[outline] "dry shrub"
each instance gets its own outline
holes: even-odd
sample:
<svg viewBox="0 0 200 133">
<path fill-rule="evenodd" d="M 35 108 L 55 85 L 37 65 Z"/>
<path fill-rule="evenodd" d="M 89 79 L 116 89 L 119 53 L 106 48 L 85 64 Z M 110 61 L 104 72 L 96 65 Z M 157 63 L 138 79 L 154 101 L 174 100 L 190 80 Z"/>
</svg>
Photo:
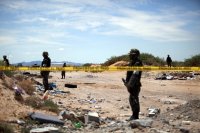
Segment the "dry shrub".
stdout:
<svg viewBox="0 0 200 133">
<path fill-rule="evenodd" d="M 18 84 L 22 89 L 23 87 L 23 89 L 27 94 L 32 95 L 35 90 L 34 85 L 33 87 L 33 82 L 29 80 L 24 80 L 18 83 Z"/>
<path fill-rule="evenodd" d="M 13 127 L 9 124 L 5 123 L 2 123 L 1 121 L 0 126 L 0 133 L 14 133 Z"/>
<path fill-rule="evenodd" d="M 25 101 L 25 104 L 34 108 L 38 109 L 42 107 L 42 103 L 40 98 L 36 96 L 29 96 L 31 97 L 27 97 Z"/>
<path fill-rule="evenodd" d="M 25 101 L 25 104 L 34 108 L 39 109 L 47 110 L 53 112 L 57 113 L 59 112 L 58 105 L 56 104 L 51 100 L 46 100 L 44 101 L 39 98 L 40 97 L 33 96 L 29 96 L 31 97 L 27 97 Z"/>
<path fill-rule="evenodd" d="M 45 100 L 43 105 L 42 109 L 46 110 L 57 113 L 59 112 L 58 105 L 56 104 L 51 100 Z"/>
<path fill-rule="evenodd" d="M 15 100 L 16 100 L 21 103 L 25 102 L 24 101 L 24 100 L 21 94 L 15 93 L 15 98 L 14 96 Z"/>
<path fill-rule="evenodd" d="M 17 74 L 19 75 L 14 75 L 14 78 L 18 81 L 23 81 L 25 77 L 24 75 L 21 75 Z"/>
</svg>

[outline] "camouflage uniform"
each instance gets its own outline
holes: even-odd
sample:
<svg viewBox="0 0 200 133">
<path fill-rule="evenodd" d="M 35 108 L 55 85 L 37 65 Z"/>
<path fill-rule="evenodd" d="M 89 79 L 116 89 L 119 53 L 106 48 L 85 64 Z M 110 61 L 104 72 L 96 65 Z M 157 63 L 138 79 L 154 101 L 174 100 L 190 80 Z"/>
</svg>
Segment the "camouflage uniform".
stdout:
<svg viewBox="0 0 200 133">
<path fill-rule="evenodd" d="M 129 100 L 132 111 L 132 115 L 129 120 L 138 119 L 139 119 L 140 106 L 139 101 L 139 95 L 140 91 L 141 83 L 140 81 L 142 72 L 140 71 L 127 71 L 126 80 L 125 79 L 125 84 L 129 93 L 130 93 Z M 129 64 L 129 66 L 142 66 L 142 62 L 138 57 L 140 53 L 139 52 L 137 49 L 132 49 L 130 53 L 130 60 L 131 60 Z"/>
<path fill-rule="evenodd" d="M 43 81 L 44 89 L 45 89 L 44 91 L 45 93 L 48 89 L 49 91 L 49 86 L 48 82 L 49 72 L 51 71 L 41 71 L 41 76 L 43 77 Z M 50 67 L 51 65 L 51 60 L 48 56 L 48 52 L 43 52 L 43 56 L 44 58 L 41 65 L 43 67 Z"/>
</svg>

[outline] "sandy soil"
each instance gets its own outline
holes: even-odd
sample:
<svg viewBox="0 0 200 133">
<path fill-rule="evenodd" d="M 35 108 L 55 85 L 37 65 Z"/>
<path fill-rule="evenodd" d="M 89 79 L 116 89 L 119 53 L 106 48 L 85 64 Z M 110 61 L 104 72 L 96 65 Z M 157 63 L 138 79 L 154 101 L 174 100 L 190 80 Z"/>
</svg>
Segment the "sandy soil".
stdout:
<svg viewBox="0 0 200 133">
<path fill-rule="evenodd" d="M 131 111 L 128 99 L 129 95 L 126 89 L 121 80 L 121 78 L 125 78 L 127 72 L 124 71 L 120 72 L 104 72 L 100 73 L 80 72 L 66 72 L 66 79 L 61 79 L 61 72 L 52 72 L 49 74 L 53 77 L 48 81 L 51 82 L 56 83 L 58 89 L 68 91 L 70 91 L 70 94 L 62 95 L 51 95 L 49 98 L 56 102 L 62 102 L 61 109 L 84 109 L 98 112 L 101 118 L 111 117 L 115 118 L 119 120 L 125 120 L 131 115 Z M 141 109 L 140 118 L 146 118 L 148 113 L 148 108 L 152 107 L 161 109 L 161 114 L 166 117 L 172 113 L 174 108 L 180 105 L 185 104 L 188 100 L 198 99 L 200 95 L 200 80 L 154 80 L 155 76 L 158 72 L 143 72 L 142 79 L 141 78 L 142 86 L 140 96 L 140 103 Z M 0 104 L 0 120 L 7 120 L 19 118 L 22 112 L 23 113 L 34 110 L 32 108 L 22 105 L 12 100 L 8 100 L 12 94 L 4 93 L 5 89 L 2 84 L 0 87 L 1 98 L 0 99 L 2 104 Z M 198 117 L 197 120 L 186 127 L 190 129 L 197 129 L 194 131 L 199 131 L 199 127 L 200 121 Z M 68 88 L 64 85 L 68 83 L 75 84 L 79 87 L 76 88 Z M 161 126 L 159 119 L 158 118 L 158 122 L 154 122 L 154 126 Z M 200 107 L 197 107 L 197 116 L 199 116 L 200 111 Z M 36 80 L 42 83 L 42 78 L 36 78 Z M 174 123 L 178 120 L 173 120 Z M 182 111 L 179 109 L 180 110 L 177 114 Z"/>
</svg>

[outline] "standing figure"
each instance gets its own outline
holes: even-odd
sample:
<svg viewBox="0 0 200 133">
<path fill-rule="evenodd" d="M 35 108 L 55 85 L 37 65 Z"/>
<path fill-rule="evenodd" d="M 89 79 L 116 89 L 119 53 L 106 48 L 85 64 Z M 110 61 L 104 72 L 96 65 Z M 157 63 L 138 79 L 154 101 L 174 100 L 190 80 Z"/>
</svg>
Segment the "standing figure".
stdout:
<svg viewBox="0 0 200 133">
<path fill-rule="evenodd" d="M 43 81 L 44 89 L 45 89 L 44 91 L 45 93 L 48 89 L 49 90 L 48 78 L 49 76 L 50 71 L 41 71 L 41 76 L 43 77 Z M 42 57 L 43 55 L 43 60 L 41 64 L 41 67 L 50 67 L 51 65 L 51 60 L 48 56 L 48 52 L 43 52 Z"/>
<path fill-rule="evenodd" d="M 65 79 L 65 73 L 64 69 L 61 73 L 62 78 L 60 79 Z M 64 62 L 63 67 L 66 67 L 66 63 L 65 64 Z"/>
<path fill-rule="evenodd" d="M 3 58 L 3 66 L 8 67 L 10 66 L 9 61 L 10 60 L 8 60 L 6 55 L 4 55 Z M 1 71 L 0 69 L 0 79 L 4 79 L 5 77 L 5 75 L 6 71 Z"/>
<path fill-rule="evenodd" d="M 6 54 L 5 56 L 4 54 L 3 59 L 4 66 L 8 66 L 7 67 L 11 64 L 9 64 L 9 59 L 8 61 Z"/>
<path fill-rule="evenodd" d="M 132 110 L 132 114 L 130 118 L 127 120 L 132 120 L 139 119 L 140 105 L 139 100 L 139 96 L 141 84 L 140 80 L 141 78 L 142 71 L 127 71 L 126 80 L 124 79 L 122 79 L 124 83 L 124 84 L 127 88 L 128 91 L 130 95 L 129 98 L 129 102 Z M 139 50 L 135 49 L 131 49 L 130 53 L 129 54 L 130 61 L 129 66 L 142 66 L 142 62 L 139 58 L 140 54 Z"/>
<path fill-rule="evenodd" d="M 172 60 L 170 56 L 168 55 L 166 60 L 168 67 L 171 67 Z"/>
</svg>

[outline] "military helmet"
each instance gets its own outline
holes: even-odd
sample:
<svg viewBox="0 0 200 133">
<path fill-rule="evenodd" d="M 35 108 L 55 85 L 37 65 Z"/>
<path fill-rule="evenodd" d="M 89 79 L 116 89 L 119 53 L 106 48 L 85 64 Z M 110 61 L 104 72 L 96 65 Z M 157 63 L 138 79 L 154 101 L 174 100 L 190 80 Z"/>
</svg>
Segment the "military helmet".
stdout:
<svg viewBox="0 0 200 133">
<path fill-rule="evenodd" d="M 7 58 L 6 54 L 5 56 L 4 54 L 3 58 Z"/>
<path fill-rule="evenodd" d="M 43 54 L 43 56 L 48 56 L 48 52 L 44 51 Z"/>
<path fill-rule="evenodd" d="M 129 55 L 131 55 L 135 54 L 139 56 L 140 55 L 140 51 L 137 49 L 131 49 Z"/>
</svg>

